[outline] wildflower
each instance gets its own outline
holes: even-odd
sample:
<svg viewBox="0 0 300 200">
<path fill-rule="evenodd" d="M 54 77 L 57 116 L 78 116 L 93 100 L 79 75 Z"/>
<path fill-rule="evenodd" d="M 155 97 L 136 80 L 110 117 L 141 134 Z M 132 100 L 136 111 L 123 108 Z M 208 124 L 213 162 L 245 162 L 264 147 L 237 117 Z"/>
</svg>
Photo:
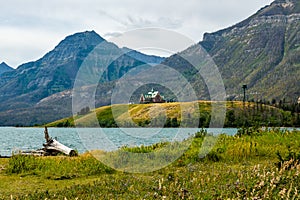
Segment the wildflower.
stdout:
<svg viewBox="0 0 300 200">
<path fill-rule="evenodd" d="M 259 187 L 260 188 L 264 186 L 265 184 L 264 180 L 262 180 L 259 184 L 258 188 Z"/>
<path fill-rule="evenodd" d="M 282 197 L 280 198 L 284 198 L 285 195 L 287 190 L 288 189 L 284 188 L 279 192 L 279 195 Z"/>
</svg>

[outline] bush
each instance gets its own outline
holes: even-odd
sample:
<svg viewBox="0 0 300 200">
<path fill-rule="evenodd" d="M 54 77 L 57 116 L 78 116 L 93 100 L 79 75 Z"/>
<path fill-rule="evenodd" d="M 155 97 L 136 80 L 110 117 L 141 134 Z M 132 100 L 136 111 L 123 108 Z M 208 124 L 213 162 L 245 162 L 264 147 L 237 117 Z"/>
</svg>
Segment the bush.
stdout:
<svg viewBox="0 0 300 200">
<path fill-rule="evenodd" d="M 292 147 L 288 146 L 288 151 L 287 155 L 283 157 L 278 150 L 276 153 L 277 157 L 279 161 L 276 163 L 275 163 L 278 168 L 281 169 L 284 165 L 286 168 L 286 164 L 284 163 L 289 163 L 288 169 L 289 168 L 295 165 L 300 163 L 300 153 L 296 153 L 295 151 L 291 150 L 291 148 Z"/>
</svg>

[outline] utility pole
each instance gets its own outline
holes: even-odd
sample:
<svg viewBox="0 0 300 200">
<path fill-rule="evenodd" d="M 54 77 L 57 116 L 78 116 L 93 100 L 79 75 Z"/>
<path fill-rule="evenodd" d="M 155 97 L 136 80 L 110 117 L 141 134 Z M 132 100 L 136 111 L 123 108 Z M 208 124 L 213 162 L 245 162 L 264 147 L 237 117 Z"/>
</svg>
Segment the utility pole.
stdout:
<svg viewBox="0 0 300 200">
<path fill-rule="evenodd" d="M 244 102 L 246 102 L 246 93 L 247 85 L 244 85 L 242 86 L 244 94 L 243 101 Z"/>
</svg>

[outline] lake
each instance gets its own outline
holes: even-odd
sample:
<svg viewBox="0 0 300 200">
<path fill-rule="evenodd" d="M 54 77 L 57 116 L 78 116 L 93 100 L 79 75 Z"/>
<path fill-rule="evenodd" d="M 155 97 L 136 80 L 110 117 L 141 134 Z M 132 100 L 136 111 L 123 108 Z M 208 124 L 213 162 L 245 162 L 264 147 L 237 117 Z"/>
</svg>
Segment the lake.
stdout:
<svg viewBox="0 0 300 200">
<path fill-rule="evenodd" d="M 132 146 L 149 145 L 160 142 L 169 141 L 180 141 L 189 137 L 201 129 L 189 128 L 165 128 L 163 129 L 155 128 L 80 128 L 48 128 L 49 134 L 52 138 L 57 138 L 58 141 L 71 148 L 78 150 L 79 154 L 92 149 L 99 149 L 109 151 L 115 150 L 123 146 Z M 0 156 L 10 156 L 13 152 L 17 152 L 21 150 L 35 150 L 43 148 L 43 143 L 45 143 L 44 132 L 44 128 L 24 128 L 4 127 L 0 127 Z M 211 133 L 217 134 L 224 133 L 230 135 L 235 135 L 238 130 L 234 128 L 214 129 L 206 129 Z"/>
</svg>

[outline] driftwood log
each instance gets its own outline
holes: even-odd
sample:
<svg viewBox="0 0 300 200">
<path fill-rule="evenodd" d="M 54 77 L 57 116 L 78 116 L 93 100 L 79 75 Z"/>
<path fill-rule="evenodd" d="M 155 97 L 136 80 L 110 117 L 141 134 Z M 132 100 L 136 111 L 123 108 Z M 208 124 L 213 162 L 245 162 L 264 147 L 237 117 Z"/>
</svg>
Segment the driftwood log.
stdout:
<svg viewBox="0 0 300 200">
<path fill-rule="evenodd" d="M 62 144 L 56 140 L 50 137 L 48 131 L 47 127 L 45 127 L 45 131 L 44 131 L 46 142 L 47 143 L 43 144 L 44 148 L 43 149 L 45 153 L 46 156 L 55 156 L 59 154 L 62 154 L 70 156 L 77 156 L 77 152 L 74 150 Z"/>
<path fill-rule="evenodd" d="M 43 144 L 44 148 L 32 151 L 21 151 L 20 154 L 23 155 L 45 156 L 55 156 L 63 154 L 63 155 L 72 156 L 76 156 L 78 155 L 76 151 L 62 144 L 55 139 L 54 139 L 49 136 L 48 129 L 46 126 L 44 131 L 46 142 L 46 143 Z"/>
</svg>

